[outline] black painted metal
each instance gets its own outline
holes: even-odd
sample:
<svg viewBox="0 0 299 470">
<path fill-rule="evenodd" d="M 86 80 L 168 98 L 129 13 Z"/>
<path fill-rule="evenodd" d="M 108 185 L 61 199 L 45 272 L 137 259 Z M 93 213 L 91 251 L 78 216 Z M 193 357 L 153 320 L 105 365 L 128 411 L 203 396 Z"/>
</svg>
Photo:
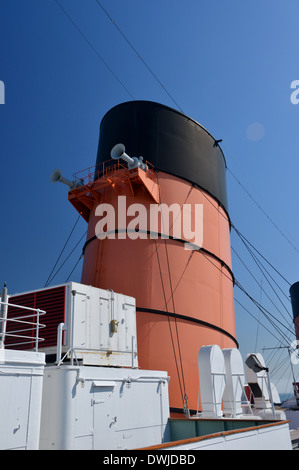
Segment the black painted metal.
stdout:
<svg viewBox="0 0 299 470">
<path fill-rule="evenodd" d="M 289 290 L 290 294 L 293 315 L 294 320 L 299 314 L 299 282 L 296 282 L 291 286 Z"/>
<path fill-rule="evenodd" d="M 225 171 L 226 167 L 225 158 L 217 140 L 205 129 L 194 120 L 176 110 L 157 103 L 146 101 L 133 101 L 120 104 L 113 108 L 103 117 L 100 127 L 100 134 L 97 158 L 97 165 L 110 159 L 110 152 L 113 146 L 119 143 L 124 144 L 128 155 L 132 157 L 137 157 L 141 156 L 158 170 L 168 173 L 189 181 L 205 190 L 217 200 L 228 213 L 226 181 Z"/>
</svg>

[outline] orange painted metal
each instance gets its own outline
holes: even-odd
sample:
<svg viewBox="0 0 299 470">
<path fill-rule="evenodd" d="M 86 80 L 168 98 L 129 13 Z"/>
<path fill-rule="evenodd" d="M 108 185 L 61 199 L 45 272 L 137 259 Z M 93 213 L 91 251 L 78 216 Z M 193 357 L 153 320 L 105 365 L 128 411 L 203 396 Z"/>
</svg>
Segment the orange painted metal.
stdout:
<svg viewBox="0 0 299 470">
<path fill-rule="evenodd" d="M 92 286 L 113 290 L 136 298 L 137 312 L 137 337 L 139 368 L 155 370 L 166 370 L 170 377 L 170 408 L 183 409 L 184 395 L 188 395 L 188 405 L 191 410 L 197 410 L 199 380 L 197 363 L 199 350 L 202 345 L 217 344 L 222 348 L 236 347 L 236 334 L 233 295 L 233 277 L 231 269 L 230 229 L 227 213 L 219 206 L 216 200 L 204 191 L 179 178 L 159 171 L 154 190 L 152 194 L 141 179 L 132 181 L 134 192 L 125 178 L 114 179 L 114 187 L 102 175 L 91 193 L 86 186 L 80 191 L 73 190 L 69 194 L 69 199 L 80 213 L 80 204 L 85 207 L 84 217 L 88 222 L 88 231 L 81 282 Z M 155 240 L 145 233 L 143 239 L 132 240 L 124 233 L 116 233 L 114 239 L 99 240 L 96 236 L 96 226 L 99 220 L 95 213 L 96 208 L 100 202 L 112 204 L 116 211 L 116 231 L 127 228 L 118 224 L 118 196 L 126 196 L 126 206 L 137 203 L 143 204 L 149 210 L 159 194 L 159 202 L 169 206 L 173 203 L 194 205 L 203 204 L 203 249 L 198 251 L 185 250 L 183 240 L 164 239 L 160 237 Z M 163 234 L 163 227 L 159 224 L 159 232 Z M 84 198 L 88 198 L 88 205 L 85 205 Z M 127 217 L 127 223 L 133 218 Z"/>
</svg>

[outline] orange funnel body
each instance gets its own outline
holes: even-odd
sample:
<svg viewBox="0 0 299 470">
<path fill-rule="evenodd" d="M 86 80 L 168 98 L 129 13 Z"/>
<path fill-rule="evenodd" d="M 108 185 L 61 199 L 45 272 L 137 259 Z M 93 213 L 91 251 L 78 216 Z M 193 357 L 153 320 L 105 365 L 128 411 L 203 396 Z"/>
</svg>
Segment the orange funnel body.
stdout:
<svg viewBox="0 0 299 470">
<path fill-rule="evenodd" d="M 81 282 L 92 286 L 113 290 L 136 298 L 137 314 L 137 338 L 139 367 L 143 369 L 166 370 L 170 377 L 169 387 L 171 411 L 182 411 L 187 405 L 190 410 L 197 410 L 199 381 L 197 363 L 199 350 L 202 345 L 217 344 L 222 348 L 237 347 L 235 324 L 230 241 L 230 226 L 225 193 L 225 165 L 222 153 L 215 139 L 204 129 L 196 123 L 180 113 L 155 103 L 141 102 L 131 102 L 112 109 L 102 121 L 98 159 L 95 173 L 89 172 L 89 178 L 69 192 L 69 200 L 88 222 L 87 240 L 84 249 L 84 261 Z M 129 169 L 118 160 L 104 163 L 110 156 L 102 147 L 110 148 L 123 141 L 127 153 L 132 156 L 143 156 L 148 165 L 146 172 L 139 168 Z M 158 205 L 158 217 L 153 216 Z M 159 141 L 163 149 L 159 152 Z M 162 204 L 166 209 L 165 213 L 161 208 Z M 106 127 L 107 137 L 103 135 Z"/>
</svg>

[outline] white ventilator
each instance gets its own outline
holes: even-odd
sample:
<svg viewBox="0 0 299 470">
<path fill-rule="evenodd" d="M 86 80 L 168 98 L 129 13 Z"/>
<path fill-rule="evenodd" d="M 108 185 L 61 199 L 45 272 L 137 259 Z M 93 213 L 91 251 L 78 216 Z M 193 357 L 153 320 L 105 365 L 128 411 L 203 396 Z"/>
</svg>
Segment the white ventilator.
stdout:
<svg viewBox="0 0 299 470">
<path fill-rule="evenodd" d="M 200 391 L 202 411 L 200 415 L 201 418 L 219 418 L 223 417 L 222 404 L 222 399 L 226 383 L 226 374 L 224 357 L 222 351 L 218 345 L 213 345 L 209 346 L 201 346 L 198 357 L 198 362 L 200 386 Z"/>
</svg>

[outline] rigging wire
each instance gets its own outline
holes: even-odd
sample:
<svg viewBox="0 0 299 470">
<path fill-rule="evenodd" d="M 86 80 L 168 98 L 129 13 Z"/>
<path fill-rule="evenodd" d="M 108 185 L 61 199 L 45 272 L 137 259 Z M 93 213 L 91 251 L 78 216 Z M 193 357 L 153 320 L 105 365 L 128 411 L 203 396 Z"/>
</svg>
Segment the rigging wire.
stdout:
<svg viewBox="0 0 299 470">
<path fill-rule="evenodd" d="M 290 369 L 288 378 L 286 382 L 286 386 L 284 394 L 285 395 L 287 394 L 286 390 L 289 383 L 291 379 L 292 372 Z M 290 398 L 294 393 L 294 392 L 292 393 L 288 392 L 289 397 L 287 398 Z"/>
<path fill-rule="evenodd" d="M 258 321 L 256 336 L 255 349 L 253 350 L 257 351 L 258 338 L 259 334 L 259 323 Z M 262 281 L 261 279 L 260 290 L 260 305 L 262 302 Z M 259 313 L 259 319 L 260 317 L 260 311 Z"/>
<path fill-rule="evenodd" d="M 151 74 L 164 90 L 181 112 L 184 112 L 178 104 L 150 67 L 148 65 L 124 33 L 105 9 L 99 0 L 96 0 L 96 2 L 113 24 L 120 34 Z M 134 99 L 134 97 L 127 88 L 116 75 L 91 43 L 59 2 L 55 0 L 58 5 L 73 25 L 85 40 L 95 53 L 122 86 L 130 96 Z M 271 218 L 261 206 L 253 197 L 245 187 L 238 179 L 228 167 L 227 169 L 232 176 L 252 200 L 259 209 L 294 249 L 299 253 L 297 248 L 289 239 L 285 234 Z M 244 243 L 246 241 L 263 259 L 289 286 L 291 285 L 281 273 L 246 239 L 246 237 L 239 232 L 233 224 L 232 227 Z M 256 304 L 260 310 L 264 308 L 256 302 L 241 286 L 239 282 L 235 284 Z M 261 264 L 246 244 L 245 245 L 260 269 Z M 262 267 L 268 274 L 276 285 L 281 289 L 266 269 Z M 266 315 L 266 317 L 272 324 L 273 322 Z M 81 255 L 75 266 L 76 267 L 81 258 Z M 172 289 L 172 299 L 174 304 L 173 296 L 174 292 Z M 220 212 L 218 206 L 218 211 L 224 218 L 224 215 Z M 189 265 L 190 257 L 185 268 Z M 274 290 L 269 281 L 267 280 L 271 288 Z M 56 264 L 49 277 L 50 277 L 57 264 Z M 274 318 L 275 318 L 269 311 L 268 313 Z M 168 265 L 169 274 L 170 276 L 170 268 Z M 165 304 L 167 309 L 167 303 L 165 299 Z M 212 261 L 206 256 L 207 260 Z M 274 319 L 280 323 L 278 319 Z M 207 198 L 211 204 L 212 203 L 208 198 Z M 212 263 L 215 267 L 219 268 Z M 221 271 L 224 275 L 226 274 Z M 55 277 L 56 273 L 52 279 Z M 280 299 L 279 300 L 284 305 Z M 61 266 L 58 271 L 61 269 Z"/>
<path fill-rule="evenodd" d="M 116 23 L 112 17 L 108 12 L 103 6 L 99 0 L 95 0 L 98 5 L 113 24 L 116 28 L 123 38 L 142 62 L 144 65 L 166 92 L 178 108 L 183 112 L 182 108 L 177 104 L 175 100 L 165 87 L 160 81 L 157 76 L 152 70 L 141 56 L 134 46 Z M 124 85 L 104 60 L 95 48 L 90 42 L 71 17 L 59 2 L 58 0 L 55 0 L 57 4 L 88 44 L 104 64 L 110 71 L 130 95 L 134 100 L 134 97 Z M 227 169 L 230 173 L 237 181 L 248 195 L 255 203 L 264 214 L 273 224 L 287 240 L 291 243 L 286 236 L 272 220 L 268 215 L 251 195 L 249 192 L 236 177 L 228 167 Z M 241 235 L 234 225 L 232 225 L 236 232 L 240 235 L 245 239 L 247 238 Z M 263 257 L 269 265 L 273 268 L 272 264 L 270 263 Z M 254 247 L 253 248 L 262 256 Z M 286 281 L 289 285 L 291 284 L 287 281 Z M 207 197 L 207 201 L 208 199 L 211 204 L 211 202 Z M 278 271 L 274 268 L 277 273 Z M 205 195 L 203 191 L 201 192 Z M 220 211 L 219 213 L 223 215 Z"/>
<path fill-rule="evenodd" d="M 237 229 L 235 225 L 231 224 L 231 226 L 239 237 L 246 241 L 259 255 L 280 277 L 290 286 L 291 286 L 291 283 L 274 267 L 260 252 L 260 251 L 255 248 L 252 243 L 250 243 L 248 239 Z"/>
<path fill-rule="evenodd" d="M 242 286 L 238 281 L 236 281 L 236 285 L 252 302 L 258 307 L 266 318 L 270 321 L 267 315 L 269 315 L 286 330 L 290 332 L 293 336 L 295 333 L 291 330 L 289 330 L 287 326 L 286 326 L 268 310 L 257 302 Z M 286 337 L 285 333 L 280 332 L 280 334 L 285 336 Z M 275 326 L 276 330 L 278 327 Z M 267 314 L 265 313 L 266 311 L 267 313 Z M 287 340 L 288 342 L 288 337 Z"/>
<path fill-rule="evenodd" d="M 290 284 L 286 279 L 273 265 L 273 264 L 268 261 L 241 233 L 232 223 L 231 225 L 232 227 L 250 252 L 255 261 L 260 264 L 259 265 L 261 271 L 262 268 L 260 266 L 264 267 L 263 268 L 269 275 L 273 281 L 278 287 L 281 291 L 282 292 L 283 292 L 276 282 L 266 269 L 250 249 L 246 243 L 247 242 L 262 258 L 282 279 L 290 285 Z M 217 208 L 211 200 L 206 196 L 205 192 L 201 190 L 202 193 L 210 204 L 217 209 L 219 214 L 227 220 L 227 216 L 222 213 L 219 209 L 219 203 Z M 218 268 L 207 256 L 206 257 L 214 266 Z M 267 317 L 266 317 L 271 324 L 274 323 Z M 228 277 L 225 273 L 222 274 Z M 280 298 L 279 297 L 280 302 L 282 302 Z M 277 330 L 277 328 L 275 325 L 275 329 Z M 238 284 L 236 284 L 237 286 L 238 288 Z M 264 272 L 263 275 L 265 276 Z M 254 318 L 258 321 L 255 317 Z M 294 334 L 293 331 L 292 334 Z M 287 298 L 289 301 L 288 297 Z M 265 315 L 263 312 L 262 313 Z"/>
<path fill-rule="evenodd" d="M 80 215 L 79 215 L 64 245 L 52 269 L 44 286 L 45 287 L 47 287 L 49 283 L 49 281 L 60 259 L 71 237 L 80 218 Z"/>
<path fill-rule="evenodd" d="M 268 316 L 269 315 L 274 318 L 274 320 L 278 322 L 280 324 L 294 336 L 294 332 L 290 330 L 278 319 L 272 314 L 264 307 L 260 305 L 258 301 L 252 297 L 240 283 L 236 278 L 235 280 L 235 286 L 239 288 L 254 304 L 254 305 L 258 307 L 263 314 L 279 333 L 282 335 L 282 334 L 278 329 L 278 328 Z M 207 254 L 200 250 L 199 252 L 217 269 L 226 277 L 231 281 L 232 281 L 231 277 L 230 277 L 226 274 L 215 264 L 213 262 L 209 257 Z"/>
<path fill-rule="evenodd" d="M 175 319 L 175 326 L 177 339 L 179 355 L 181 370 L 182 377 L 184 390 L 184 401 L 186 408 L 187 413 L 188 411 L 188 397 L 187 395 L 185 381 L 184 376 L 183 363 L 181 353 L 181 349 L 179 335 L 177 321 L 176 316 Z M 172 284 L 171 273 L 168 254 L 168 250 L 167 246 L 166 239 L 164 239 L 164 243 L 166 252 L 167 265 L 170 285 L 172 302 L 173 306 L 173 312 L 176 313 L 176 309 L 175 306 L 173 289 Z"/>
<path fill-rule="evenodd" d="M 286 335 L 286 334 L 279 330 L 278 327 L 270 317 L 271 317 L 293 335 L 294 335 L 294 332 L 290 330 L 278 319 L 272 314 L 264 307 L 260 305 L 258 301 L 252 297 L 240 283 L 239 281 L 235 279 L 235 286 L 239 288 L 254 304 L 260 311 L 270 323 L 277 332 L 282 336 L 284 340 L 288 342 L 289 340 Z M 226 277 L 231 280 L 231 278 L 226 274 L 215 264 L 213 262 L 207 255 L 207 254 L 200 250 L 199 252 L 217 269 Z"/>
<path fill-rule="evenodd" d="M 287 296 L 283 290 L 271 275 L 267 269 L 263 266 L 261 267 L 262 264 L 254 254 L 250 248 L 244 242 L 244 240 L 242 240 L 242 241 L 251 255 L 258 265 L 260 271 L 265 270 L 268 275 L 277 287 L 281 292 L 283 296 L 287 299 L 290 304 L 291 302 L 290 297 Z M 281 300 L 280 301 L 290 316 L 288 309 L 285 306 Z M 266 277 L 264 273 L 264 277 Z M 268 279 L 267 282 L 269 283 Z M 276 295 L 278 296 L 277 292 Z"/>
<path fill-rule="evenodd" d="M 71 276 L 75 270 L 76 268 L 83 256 L 83 253 L 81 253 L 74 267 L 67 278 L 65 282 L 66 283 L 68 282 Z"/>
<path fill-rule="evenodd" d="M 289 301 L 291 300 L 288 298 L 280 287 L 273 278 L 269 272 L 258 259 L 253 252 L 249 247 L 245 241 L 245 237 L 240 234 L 239 233 L 240 238 L 255 261 L 257 263 L 260 270 L 262 269 L 265 270 L 268 275 L 279 289 L 283 295 L 287 298 L 288 302 Z M 276 354 L 278 354 L 278 349 L 279 351 L 280 346 L 278 346 L 272 350 L 270 355 L 267 360 L 268 362 L 273 361 Z M 287 357 L 285 362 L 281 364 L 284 365 L 286 361 L 287 363 L 286 368 L 283 373 L 286 373 L 288 369 L 290 366 L 289 361 L 289 357 Z M 278 358 L 275 365 L 271 367 L 273 368 L 271 369 L 275 371 L 278 366 L 277 363 L 278 365 L 279 358 Z M 264 273 L 264 277 L 265 276 L 267 281 L 274 292 L 275 292 L 269 281 L 265 275 Z M 280 274 L 272 265 L 271 267 L 281 276 L 281 272 Z M 282 277 L 289 285 L 289 282 L 282 276 Z M 294 331 L 290 332 L 292 336 L 294 335 Z M 290 336 L 287 332 L 287 334 L 288 339 Z M 273 377 L 274 373 L 271 373 L 272 378 Z M 284 305 L 282 301 L 279 299 L 283 305 Z M 281 344 L 281 342 L 279 339 L 279 344 Z M 290 338 L 288 342 L 289 345 L 290 341 Z M 287 309 L 288 314 L 291 316 L 288 311 Z M 278 383 L 277 379 L 275 383 Z M 279 356 L 281 357 L 282 352 Z M 286 346 L 283 347 L 286 348 Z M 278 297 L 277 293 L 276 294 Z"/>
<path fill-rule="evenodd" d="M 279 343 L 276 347 L 270 348 L 265 348 L 263 349 L 268 349 L 272 350 L 267 360 L 270 364 L 270 361 L 274 360 L 274 357 L 276 353 L 278 353 L 279 349 L 281 349 L 281 352 L 275 363 L 272 367 L 273 372 L 271 372 L 271 377 L 275 376 L 275 375 L 279 369 L 286 364 L 286 366 L 280 378 L 275 380 L 277 384 L 286 373 L 289 368 L 290 368 L 290 370 L 289 375 L 293 374 L 294 376 L 294 370 L 290 362 L 291 361 L 290 352 L 290 345 L 288 346 L 282 346 L 280 341 Z M 280 361 L 284 349 L 288 349 L 288 355 L 279 365 L 279 359 Z M 298 370 L 297 375 L 298 376 L 299 375 L 299 371 Z M 295 378 L 295 381 L 297 381 L 297 378 Z"/>
<path fill-rule="evenodd" d="M 58 0 L 55 0 L 55 1 L 59 7 L 68 19 L 73 25 L 79 33 L 84 39 L 92 50 L 105 66 L 111 73 L 118 82 L 129 95 L 132 99 L 135 99 L 131 92 L 129 90 L 124 84 L 121 80 L 111 68 L 98 51 L 93 45 L 82 31 L 69 14 L 60 3 Z"/>
<path fill-rule="evenodd" d="M 87 233 L 87 229 L 82 236 L 76 244 L 68 255 L 60 266 L 51 278 L 48 283 L 48 285 L 52 282 L 57 275 L 65 264 L 66 262 L 70 257 L 81 242 L 86 235 Z M 78 261 L 79 263 L 79 260 Z"/>
<path fill-rule="evenodd" d="M 291 285 L 283 275 L 260 253 L 260 251 L 255 248 L 252 243 L 249 242 L 245 236 L 241 234 L 241 232 L 234 226 L 236 225 L 230 224 L 240 238 L 251 254 L 251 255 L 258 265 L 260 270 L 263 269 L 266 271 L 273 281 L 284 295 L 285 294 L 280 287 L 276 282 L 269 272 L 258 258 L 254 255 L 253 251 L 249 249 L 248 245 L 250 245 L 269 266 L 289 285 Z M 204 191 L 201 191 L 207 200 L 212 204 L 215 209 L 218 209 L 218 213 L 226 219 L 228 218 L 219 210 L 219 203 L 217 208 L 210 199 L 206 195 Z M 273 322 L 262 310 L 262 305 L 259 309 L 260 311 L 275 329 L 277 331 L 280 333 L 277 326 Z M 214 266 L 218 268 L 207 256 L 206 257 Z M 251 313 L 251 315 L 258 323 L 262 323 L 254 317 Z M 262 326 L 269 332 L 277 339 L 264 325 Z M 250 314 L 250 312 L 243 306 L 244 309 Z M 238 281 L 235 286 L 239 287 Z M 294 335 L 294 333 L 292 330 L 291 334 Z M 282 303 L 281 299 L 279 298 L 280 302 Z M 227 277 L 225 273 L 222 273 Z M 235 297 L 235 301 L 238 302 Z M 266 275 L 263 273 L 264 277 Z M 289 300 L 287 296 L 285 297 Z"/>
<path fill-rule="evenodd" d="M 176 354 L 173 336 L 170 319 L 169 315 L 167 315 L 168 322 L 171 339 L 172 347 L 174 353 L 174 357 L 176 366 L 177 373 L 179 385 L 181 393 L 182 401 L 184 404 L 184 399 L 181 382 Z M 154 239 L 156 252 L 157 256 L 159 270 L 161 282 L 162 289 L 167 313 L 168 313 L 168 310 L 166 296 L 163 278 L 160 260 L 157 247 L 157 243 L 156 239 Z"/>
<path fill-rule="evenodd" d="M 281 368 L 287 364 L 288 366 L 289 364 L 289 356 L 288 356 L 285 358 L 281 359 L 281 357 L 283 353 L 283 349 L 288 349 L 285 347 L 281 348 L 281 349 L 279 357 L 278 357 L 276 362 L 273 366 L 273 371 L 271 374 L 272 378 L 278 373 Z M 278 348 L 273 349 L 277 351 L 278 351 Z M 285 368 L 284 371 L 285 373 Z M 282 362 L 279 362 L 280 361 Z"/>
<path fill-rule="evenodd" d="M 170 232 L 174 224 L 178 218 L 179 218 L 182 211 L 182 209 L 186 203 L 194 187 L 193 184 L 191 184 L 188 192 L 180 208 L 180 210 L 176 217 L 173 221 L 170 228 L 169 227 L 169 232 Z M 181 281 L 190 262 L 195 252 L 195 250 L 191 250 L 187 262 L 183 271 L 174 289 L 173 290 L 172 294 L 174 294 L 178 287 Z M 167 302 L 167 304 L 170 302 L 171 298 L 172 297 L 170 297 Z M 161 197 L 160 190 L 159 191 L 159 198 Z M 163 307 L 166 308 L 166 305 Z M 160 203 L 162 202 L 160 201 L 159 201 Z"/>
<path fill-rule="evenodd" d="M 235 286 L 239 288 L 254 304 L 271 324 L 276 331 L 282 336 L 284 340 L 288 341 L 288 337 L 286 340 L 286 335 L 278 329 L 278 327 L 270 317 L 271 317 L 280 324 L 294 336 L 294 332 L 290 330 L 282 323 L 272 314 L 255 300 L 237 280 L 235 278 Z M 225 273 L 215 264 L 213 262 L 206 253 L 205 253 L 201 250 L 198 252 L 200 253 L 217 269 L 226 277 L 231 281 L 232 281 L 231 277 L 229 276 Z"/>
<path fill-rule="evenodd" d="M 196 250 L 191 250 L 191 251 L 184 269 L 172 293 L 173 295 L 174 293 L 178 287 L 183 276 L 192 258 L 195 251 Z M 183 203 L 182 204 L 180 208 L 180 210 L 169 229 L 170 232 L 176 220 L 177 220 L 181 213 L 182 209 L 184 205 L 188 199 L 194 187 L 193 184 L 191 184 L 188 192 Z M 170 297 L 167 302 L 167 304 L 170 302 L 171 298 L 172 297 Z M 160 197 L 160 189 L 159 191 L 159 199 Z M 160 203 L 162 202 L 160 201 L 159 201 Z M 166 306 L 165 304 L 165 306 L 164 309 Z"/>
<path fill-rule="evenodd" d="M 278 294 L 272 285 L 267 277 L 264 273 L 262 267 L 261 269 L 260 263 L 257 259 L 256 257 L 247 245 L 245 245 L 248 251 L 251 255 L 257 265 L 259 269 L 262 273 L 270 287 L 278 299 L 290 318 L 292 323 L 293 323 L 293 318 L 289 311 L 285 305 L 280 298 Z M 270 276 L 273 281 L 278 286 L 276 287 L 280 287 L 278 285 L 271 276 Z M 287 296 L 287 300 L 291 303 L 290 299 Z M 281 314 L 286 321 L 287 322 L 289 321 Z M 282 290 L 283 295 L 285 295 L 283 291 Z M 274 305 L 273 301 L 271 301 L 273 305 Z M 277 307 L 276 307 L 278 311 L 279 311 Z"/>
<path fill-rule="evenodd" d="M 261 254 L 259 250 L 239 231 L 234 224 L 230 221 L 230 225 L 231 227 L 236 233 L 244 242 L 246 241 L 251 247 L 279 276 L 291 287 L 291 283 L 281 274 L 277 268 L 275 268 L 271 262 L 265 258 L 265 256 Z M 199 190 L 206 199 L 218 212 L 226 221 L 228 220 L 227 216 L 223 212 L 219 210 L 219 202 L 217 206 L 213 204 L 212 200 L 209 198 L 201 188 L 198 188 Z M 264 269 L 268 272 L 265 268 Z"/>
<path fill-rule="evenodd" d="M 289 286 L 291 286 L 290 282 L 274 267 L 272 263 L 263 256 L 257 248 L 255 248 L 253 244 L 249 242 L 249 240 L 238 230 L 234 224 L 230 221 L 231 228 L 232 228 L 243 242 L 246 246 L 246 243 L 251 246 L 260 257 L 279 275 Z M 200 188 L 198 188 L 209 203 L 217 210 L 218 210 L 218 214 L 220 214 L 227 222 L 227 215 L 224 215 L 219 209 L 219 203 L 218 206 L 214 205 L 211 199 L 207 197 L 207 196 L 204 191 Z M 273 278 L 266 269 L 264 266 L 264 269 L 268 274 L 283 294 L 290 302 L 290 300 L 282 290 Z"/>
<path fill-rule="evenodd" d="M 141 61 L 150 73 L 163 89 L 169 97 L 181 112 L 183 112 L 183 110 L 179 105 L 174 98 L 163 84 L 158 77 L 149 66 L 145 61 L 137 50 L 120 28 L 107 11 L 103 6 L 99 0 L 95 0 L 98 5 L 109 19 L 123 38 Z"/>
<path fill-rule="evenodd" d="M 177 318 L 175 316 L 174 320 L 179 356 L 184 392 L 184 397 L 183 402 L 186 413 L 189 414 L 188 397 L 186 389 L 182 358 L 181 351 L 180 341 L 177 322 Z M 173 307 L 173 313 L 176 313 L 172 283 L 171 273 L 167 246 L 166 239 L 164 239 L 165 253 L 166 251 L 167 266 L 169 281 L 172 301 Z M 157 172 L 157 178 L 159 193 L 159 199 L 160 203 L 162 202 L 161 195 L 161 191 L 159 177 Z M 162 215 L 161 211 L 161 219 L 163 227 L 164 232 L 164 224 Z M 192 189 L 190 188 L 185 201 L 189 196 Z"/>
<path fill-rule="evenodd" d="M 232 176 L 247 194 L 259 209 L 271 223 L 279 232 L 285 239 L 294 249 L 298 254 L 299 252 L 299 251 L 296 246 L 292 243 L 286 235 L 278 226 L 266 212 L 261 206 L 253 197 L 249 192 L 228 167 L 227 168 L 227 169 Z"/>
<path fill-rule="evenodd" d="M 273 367 L 273 372 L 271 372 L 271 379 L 273 379 L 277 373 L 284 365 L 284 368 L 281 373 L 279 377 L 275 379 L 276 387 L 277 387 L 279 382 L 284 378 L 289 368 L 289 375 L 287 380 L 286 381 L 286 387 L 287 387 L 290 381 L 291 376 L 292 372 L 292 369 L 290 365 L 290 359 L 289 355 L 284 359 L 282 360 L 280 364 L 276 363 Z M 296 382 L 297 378 L 295 378 Z M 286 390 L 285 388 L 285 392 L 286 394 Z"/>
<path fill-rule="evenodd" d="M 274 360 L 275 356 L 278 352 L 278 351 L 283 349 L 287 349 L 287 346 L 283 346 L 280 340 L 277 345 L 275 347 L 271 348 L 263 348 L 263 350 L 265 350 L 269 349 L 271 352 L 269 354 L 268 359 L 267 357 L 268 362 Z M 277 361 L 278 361 L 281 355 L 280 353 L 280 355 L 277 359 Z M 281 354 L 283 352 L 282 350 Z"/>
<path fill-rule="evenodd" d="M 117 24 L 112 17 L 108 12 L 103 6 L 99 0 L 95 0 L 98 5 L 113 24 L 120 34 L 148 70 L 152 75 L 158 82 L 181 112 L 183 112 L 183 110 L 177 103 L 173 97 L 166 88 L 161 82 L 157 76 L 145 61 Z M 97 51 L 64 8 L 59 2 L 58 0 L 55 0 L 57 4 L 69 20 L 74 26 L 92 49 L 104 64 L 119 82 L 125 89 L 134 100 L 134 97 L 112 70 L 104 60 L 102 56 Z M 277 225 L 269 216 L 261 206 L 253 197 L 245 187 L 228 167 L 226 167 L 229 172 L 247 194 L 254 202 L 257 206 L 270 221 L 274 226 L 281 234 L 293 247 L 298 253 L 299 251 L 292 243 L 284 233 Z M 236 230 L 235 226 L 231 226 Z M 272 267 L 274 267 L 267 261 Z"/>
<path fill-rule="evenodd" d="M 194 253 L 195 253 L 196 250 L 191 250 L 191 251 L 186 264 L 182 273 L 174 289 L 173 290 L 173 294 L 174 294 L 178 287 L 189 264 L 190 263 Z M 167 302 L 168 303 L 170 302 L 171 298 L 172 297 L 170 297 Z"/>
<path fill-rule="evenodd" d="M 235 299 L 234 299 L 236 303 L 237 303 L 255 320 L 272 336 L 279 341 L 280 344 L 281 342 L 281 340 L 274 335 L 266 326 L 247 309 L 236 297 Z"/>
<path fill-rule="evenodd" d="M 282 313 L 278 308 L 277 306 L 270 297 L 265 290 L 259 283 L 255 276 L 254 275 L 248 267 L 248 266 L 242 259 L 238 254 L 234 248 L 232 246 L 232 250 L 238 258 L 245 268 L 249 273 L 255 281 L 260 287 L 261 291 L 265 294 L 268 299 L 281 315 L 286 321 L 287 321 L 283 314 Z M 270 283 L 270 286 L 273 290 L 273 288 Z M 281 299 L 278 296 L 279 300 Z M 288 310 L 287 312 L 289 313 Z M 266 279 L 267 281 L 267 278 Z"/>
</svg>

